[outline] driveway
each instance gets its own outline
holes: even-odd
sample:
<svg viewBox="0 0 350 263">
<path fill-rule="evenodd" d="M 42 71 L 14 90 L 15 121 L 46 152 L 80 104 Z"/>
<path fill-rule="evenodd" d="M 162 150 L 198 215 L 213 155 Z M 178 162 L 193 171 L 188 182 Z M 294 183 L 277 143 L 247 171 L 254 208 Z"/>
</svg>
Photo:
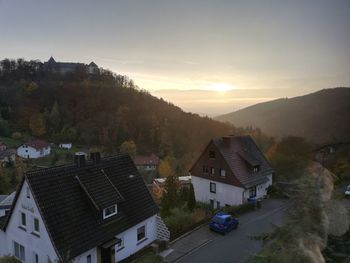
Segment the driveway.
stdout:
<svg viewBox="0 0 350 263">
<path fill-rule="evenodd" d="M 275 225 L 282 225 L 284 219 L 290 203 L 286 200 L 269 199 L 263 201 L 262 208 L 241 216 L 239 228 L 225 235 L 226 236 L 209 231 L 207 224 L 203 226 L 184 237 L 179 239 L 171 244 L 169 252 L 173 251 L 164 258 L 168 262 L 194 263 L 231 262 L 244 262 L 248 260 L 250 256 L 260 251 L 262 247 L 262 241 L 254 240 L 251 237 L 264 233 L 271 232 Z"/>
</svg>

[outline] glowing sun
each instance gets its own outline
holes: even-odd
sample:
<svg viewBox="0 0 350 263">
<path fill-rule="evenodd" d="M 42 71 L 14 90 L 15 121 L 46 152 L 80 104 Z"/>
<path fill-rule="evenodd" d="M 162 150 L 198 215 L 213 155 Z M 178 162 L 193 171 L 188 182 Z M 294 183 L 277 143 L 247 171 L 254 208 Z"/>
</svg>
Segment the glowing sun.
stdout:
<svg viewBox="0 0 350 263">
<path fill-rule="evenodd" d="M 212 83 L 209 87 L 210 90 L 212 90 L 220 92 L 224 92 L 234 89 L 234 88 L 231 84 L 225 83 Z"/>
</svg>

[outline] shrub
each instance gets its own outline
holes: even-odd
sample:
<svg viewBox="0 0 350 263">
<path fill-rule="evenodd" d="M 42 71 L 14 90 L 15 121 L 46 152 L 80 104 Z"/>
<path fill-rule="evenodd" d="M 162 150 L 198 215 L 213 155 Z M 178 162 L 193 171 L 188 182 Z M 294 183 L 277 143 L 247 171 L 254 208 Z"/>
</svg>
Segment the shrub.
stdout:
<svg viewBox="0 0 350 263">
<path fill-rule="evenodd" d="M 251 211 L 255 209 L 255 203 L 253 202 L 249 202 L 236 206 L 232 206 L 224 209 L 227 211 L 227 212 L 234 216 L 241 215 L 247 212 Z"/>
<path fill-rule="evenodd" d="M 0 263 L 21 263 L 21 261 L 16 258 L 16 257 L 8 255 L 1 257 L 0 258 Z"/>
<path fill-rule="evenodd" d="M 192 216 L 190 212 L 191 211 L 189 211 L 183 207 L 178 207 L 170 210 L 170 215 L 164 218 L 164 221 L 166 225 L 171 233 L 177 233 L 182 231 L 192 225 Z"/>
<path fill-rule="evenodd" d="M 22 139 L 23 137 L 22 133 L 18 132 L 13 132 L 11 136 L 13 139 L 18 140 Z"/>
</svg>

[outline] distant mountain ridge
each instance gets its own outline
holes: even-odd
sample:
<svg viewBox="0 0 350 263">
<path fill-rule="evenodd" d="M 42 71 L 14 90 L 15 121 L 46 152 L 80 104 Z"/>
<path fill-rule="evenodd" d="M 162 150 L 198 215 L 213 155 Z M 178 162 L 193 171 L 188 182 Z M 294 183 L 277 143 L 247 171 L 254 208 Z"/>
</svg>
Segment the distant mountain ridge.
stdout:
<svg viewBox="0 0 350 263">
<path fill-rule="evenodd" d="M 350 88 L 346 87 L 340 87 L 338 88 L 326 89 L 313 93 L 298 97 L 290 98 L 283 98 L 258 104 L 230 113 L 216 117 L 215 119 L 220 121 L 229 122 L 239 127 L 251 126 L 260 128 L 264 132 L 269 135 L 277 137 L 281 137 L 290 135 L 295 136 L 300 136 L 315 142 L 320 143 L 332 141 L 350 141 Z"/>
</svg>

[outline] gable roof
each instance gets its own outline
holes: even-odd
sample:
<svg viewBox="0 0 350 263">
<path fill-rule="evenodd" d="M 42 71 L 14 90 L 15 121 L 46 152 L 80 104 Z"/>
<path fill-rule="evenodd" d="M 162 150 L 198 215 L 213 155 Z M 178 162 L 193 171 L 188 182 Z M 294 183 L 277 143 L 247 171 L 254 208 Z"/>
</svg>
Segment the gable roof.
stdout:
<svg viewBox="0 0 350 263">
<path fill-rule="evenodd" d="M 27 181 L 55 248 L 58 254 L 62 257 L 69 253 L 69 257 L 73 258 L 88 250 L 111 240 L 118 234 L 148 218 L 158 213 L 158 209 L 146 187 L 142 178 L 128 155 L 120 154 L 115 156 L 104 158 L 97 164 L 89 161 L 82 167 L 72 165 L 60 166 L 28 172 L 24 176 Z M 79 179 L 93 197 L 93 200 L 98 203 L 99 208 L 109 204 L 108 200 L 104 198 L 103 193 L 106 192 L 106 196 L 112 198 L 114 204 L 118 202 L 118 215 L 102 222 L 101 218 L 82 188 Z M 96 177 L 103 180 L 101 184 Z M 6 229 L 9 219 L 4 227 Z M 92 186 L 95 182 L 99 185 Z"/>
<path fill-rule="evenodd" d="M 224 158 L 226 162 L 235 176 L 244 187 L 247 188 L 263 183 L 267 181 L 266 175 L 273 173 L 273 170 L 268 162 L 262 153 L 253 140 L 250 136 L 231 136 L 212 140 L 215 145 Z M 259 171 L 254 173 L 252 169 L 255 166 L 259 166 Z"/>
<path fill-rule="evenodd" d="M 160 161 L 159 157 L 154 154 L 152 154 L 148 156 L 144 156 L 138 155 L 140 156 L 135 156 L 134 161 L 135 165 L 137 166 L 154 165 L 159 165 L 159 161 Z"/>
<path fill-rule="evenodd" d="M 29 146 L 38 150 L 49 146 L 49 143 L 46 142 L 42 140 L 36 139 L 33 140 L 24 144 L 25 145 Z"/>
</svg>

